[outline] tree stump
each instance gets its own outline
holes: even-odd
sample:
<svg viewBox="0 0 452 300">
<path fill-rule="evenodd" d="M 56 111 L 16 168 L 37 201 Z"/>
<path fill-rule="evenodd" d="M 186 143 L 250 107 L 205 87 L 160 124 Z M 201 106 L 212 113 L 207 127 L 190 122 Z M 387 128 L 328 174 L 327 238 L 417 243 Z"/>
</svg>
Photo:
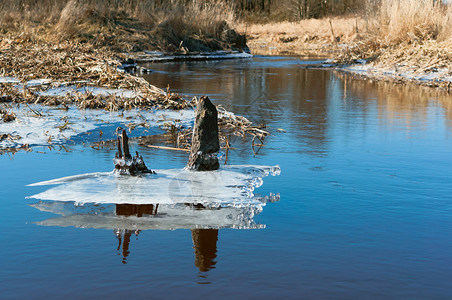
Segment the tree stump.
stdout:
<svg viewBox="0 0 452 300">
<path fill-rule="evenodd" d="M 219 170 L 219 165 L 217 153 L 220 149 L 218 130 L 218 116 L 216 107 L 206 95 L 200 98 L 195 111 L 195 122 L 193 130 L 192 142 L 189 161 L 187 166 L 190 170 L 203 171 Z"/>
<path fill-rule="evenodd" d="M 115 156 L 114 163 L 115 167 L 114 172 L 121 175 L 137 175 L 145 173 L 156 173 L 147 168 L 142 157 L 136 150 L 136 155 L 132 157 L 129 150 L 128 139 L 126 132 L 123 128 L 121 136 L 118 136 L 117 140 L 118 142 L 118 151 Z"/>
</svg>

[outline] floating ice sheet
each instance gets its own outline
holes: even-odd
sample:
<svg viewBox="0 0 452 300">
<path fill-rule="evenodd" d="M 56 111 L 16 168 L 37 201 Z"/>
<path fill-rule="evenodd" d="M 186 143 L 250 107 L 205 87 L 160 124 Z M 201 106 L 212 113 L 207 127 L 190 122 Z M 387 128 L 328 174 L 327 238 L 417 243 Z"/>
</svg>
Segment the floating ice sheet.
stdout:
<svg viewBox="0 0 452 300">
<path fill-rule="evenodd" d="M 197 60 L 212 60 L 227 59 L 250 58 L 254 56 L 250 53 L 235 51 L 227 51 L 205 52 L 197 54 L 177 55 L 167 55 L 163 53 L 159 52 L 151 51 L 147 51 L 145 55 L 141 55 L 135 58 L 136 61 L 143 62 L 159 62 L 174 61 Z"/>
<path fill-rule="evenodd" d="M 220 170 L 207 172 L 199 172 L 182 169 L 155 170 L 157 174 L 148 174 L 141 176 L 123 176 L 110 173 L 94 173 L 72 176 L 31 184 L 30 186 L 56 185 L 45 191 L 29 197 L 41 200 L 62 201 L 73 202 L 78 205 L 86 203 L 109 204 L 201 204 L 205 207 L 211 208 L 220 207 L 244 207 L 252 205 L 261 207 L 263 203 L 260 198 L 254 197 L 253 190 L 262 185 L 264 177 L 270 175 L 279 175 L 281 169 L 277 166 L 226 166 Z"/>
<path fill-rule="evenodd" d="M 79 93 L 86 94 L 91 93 L 96 96 L 100 95 L 104 96 L 108 96 L 113 95 L 117 97 L 126 98 L 131 98 L 137 96 L 138 93 L 134 91 L 121 89 L 112 89 L 97 87 L 90 86 L 82 87 L 77 87 L 68 85 L 70 86 L 64 86 L 53 88 L 48 89 L 38 93 L 42 96 L 48 96 L 53 97 L 60 96 L 64 96 L 68 94 L 74 94 Z M 27 85 L 30 83 L 28 81 Z"/>
<path fill-rule="evenodd" d="M 158 126 L 167 121 L 172 121 L 177 120 L 179 124 L 189 126 L 193 120 L 194 115 L 192 110 L 169 111 L 170 110 L 140 110 L 136 109 L 113 112 L 89 109 L 83 110 L 78 109 L 74 106 L 70 106 L 68 110 L 57 109 L 53 107 L 41 106 L 42 105 L 18 106 L 14 105 L 5 109 L 16 114 L 16 120 L 11 122 L 5 123 L 0 121 L 0 133 L 3 133 L 20 136 L 21 139 L 11 141 L 7 139 L 0 141 L 0 149 L 11 148 L 17 148 L 27 144 L 31 146 L 55 144 L 64 144 L 71 140 L 75 142 L 79 141 L 84 142 L 100 140 L 99 134 L 90 136 L 86 134 L 100 128 L 106 134 L 102 135 L 104 139 L 113 139 L 112 135 L 117 126 L 121 126 L 124 128 L 137 126 L 137 134 L 144 134 L 147 132 L 156 133 Z M 37 115 L 35 112 L 39 112 L 42 116 Z M 130 136 L 134 136 L 133 132 Z"/>
</svg>

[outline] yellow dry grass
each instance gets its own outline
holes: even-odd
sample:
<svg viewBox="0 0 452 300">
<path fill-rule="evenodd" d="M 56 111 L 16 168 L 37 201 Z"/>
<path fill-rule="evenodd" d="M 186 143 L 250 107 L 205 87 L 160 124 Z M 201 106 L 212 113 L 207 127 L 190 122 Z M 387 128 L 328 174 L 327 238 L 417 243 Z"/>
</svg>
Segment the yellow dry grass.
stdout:
<svg viewBox="0 0 452 300">
<path fill-rule="evenodd" d="M 370 60 L 377 69 L 386 70 L 396 70 L 396 73 L 426 74 L 440 70 L 447 76 L 452 76 L 452 5 L 443 5 L 441 1 L 413 0 L 383 0 L 380 7 L 368 21 L 368 33 L 360 40 L 354 43 L 336 60 L 340 63 L 349 63 L 359 59 Z M 450 82 L 446 80 L 436 82 L 422 83 L 434 86 L 443 86 L 450 90 Z"/>
<path fill-rule="evenodd" d="M 441 1 L 421 0 L 382 0 L 381 6 L 375 17 L 373 18 L 371 31 L 375 32 L 378 37 L 384 40 L 381 42 L 388 43 L 417 42 L 429 40 L 436 40 L 440 42 L 452 39 L 452 8 L 448 5 L 441 4 Z"/>
<path fill-rule="evenodd" d="M 316 55 L 333 57 L 337 63 L 352 63 L 359 59 L 364 59 L 373 63 L 377 68 L 386 69 L 395 69 L 401 73 L 409 72 L 413 74 L 435 72 L 439 69 L 446 70 L 445 74 L 452 77 L 452 5 L 445 5 L 441 1 L 421 0 L 383 0 L 377 7 L 373 1 L 362 14 L 355 16 L 304 20 L 297 22 L 286 22 L 266 24 L 248 24 L 242 23 L 238 27 L 242 33 L 246 32 L 249 39 L 248 44 L 253 52 L 259 54 L 270 54 L 293 53 L 311 56 Z"/>
<path fill-rule="evenodd" d="M 345 44 L 355 41 L 365 27 L 365 23 L 361 18 L 349 17 L 333 17 L 335 18 L 317 19 L 309 19 L 296 22 L 283 22 L 264 24 L 250 24 L 240 23 L 236 28 L 242 33 L 246 33 L 248 40 L 248 45 L 253 53 L 265 53 L 272 49 L 274 54 L 283 53 L 293 53 L 313 55 L 324 55 L 329 51 L 336 49 L 338 45 Z"/>
<path fill-rule="evenodd" d="M 49 42 L 59 42 L 69 38 L 98 45 L 107 46 L 123 51 L 138 50 L 175 50 L 183 40 L 188 50 L 204 50 L 212 46 L 222 48 L 228 45 L 222 44 L 213 45 L 208 39 L 218 39 L 221 31 L 225 29 L 225 24 L 232 24 L 235 18 L 234 7 L 224 0 L 212 0 L 208 1 L 194 0 L 189 2 L 181 0 L 171 1 L 137 0 L 65 0 L 61 1 L 53 0 L 44 0 L 40 1 L 30 0 L 17 1 L 13 0 L 3 0 L 0 4 L 0 36 L 15 36 L 26 35 L 35 40 Z"/>
</svg>

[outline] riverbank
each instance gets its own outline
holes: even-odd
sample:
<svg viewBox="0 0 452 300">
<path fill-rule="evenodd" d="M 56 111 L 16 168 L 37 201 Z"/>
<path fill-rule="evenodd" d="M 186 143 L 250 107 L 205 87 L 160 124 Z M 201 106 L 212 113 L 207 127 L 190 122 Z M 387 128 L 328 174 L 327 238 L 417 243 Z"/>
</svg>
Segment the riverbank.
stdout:
<svg viewBox="0 0 452 300">
<path fill-rule="evenodd" d="M 202 59 L 248 57 L 245 38 L 229 26 L 236 19 L 231 5 L 222 1 L 209 2 L 195 1 L 188 3 L 177 1 L 158 5 L 153 1 L 130 2 L 126 1 L 94 0 L 85 1 L 75 0 L 62 1 L 57 3 L 47 0 L 36 3 L 30 0 L 21 6 L 12 0 L 7 0 L 0 2 L 0 8 L 3 13 L 0 18 L 0 94 L 3 102 L 27 103 L 52 105 L 65 104 L 75 104 L 80 108 L 98 108 L 112 110 L 136 108 L 183 109 L 194 105 L 190 101 L 156 87 L 139 77 L 127 73 L 137 71 L 136 61 L 159 61 L 185 59 Z M 49 87 L 56 88 L 70 85 L 80 87 L 95 87 L 100 89 L 134 91 L 126 97 L 119 97 L 118 93 L 81 93 L 67 97 L 50 97 L 45 92 Z M 139 69 L 143 74 L 153 70 Z"/>
<path fill-rule="evenodd" d="M 129 55 L 104 47 L 97 47 L 90 43 L 73 42 L 66 41 L 58 43 L 37 43 L 19 37 L 15 39 L 3 39 L 0 43 L 0 125 L 0 153 L 17 151 L 21 149 L 29 151 L 36 146 L 63 147 L 69 143 L 80 142 L 95 143 L 97 147 L 114 138 L 113 131 L 119 126 L 134 130 L 136 136 L 154 134 L 162 134 L 157 129 L 163 129 L 177 142 L 172 146 L 187 149 L 190 145 L 191 130 L 190 125 L 194 115 L 191 110 L 196 104 L 196 97 L 189 99 L 171 91 L 169 85 L 165 91 L 156 87 L 141 77 L 125 72 L 125 64 L 121 64 L 120 60 Z M 261 127 L 255 126 L 245 118 L 237 116 L 222 109 L 219 115 L 222 143 L 228 147 L 225 135 L 231 132 L 240 135 L 258 135 L 262 137 L 267 134 Z M 158 61 L 169 56 L 157 56 Z M 96 139 L 89 138 L 95 132 Z M 108 133 L 104 134 L 100 127 Z"/>
<path fill-rule="evenodd" d="M 262 24 L 242 24 L 238 26 L 239 32 L 246 34 L 251 52 L 255 54 L 286 55 L 295 55 L 325 58 L 325 64 L 321 67 L 335 67 L 356 76 L 399 83 L 412 82 L 418 84 L 450 90 L 452 83 L 452 33 L 450 29 L 452 25 L 452 6 L 440 2 L 404 0 L 400 1 L 386 0 L 379 6 L 355 16 L 303 20 L 296 22 L 285 22 Z"/>
<path fill-rule="evenodd" d="M 0 2 L 0 9 L 4 12 L 0 17 L 0 101 L 2 105 L 0 117 L 4 124 L 10 123 L 27 124 L 29 118 L 46 119 L 57 114 L 32 108 L 36 103 L 67 111 L 93 109 L 102 109 L 110 112 L 135 109 L 152 110 L 177 110 L 192 109 L 197 98 L 187 99 L 171 91 L 169 86 L 165 85 L 166 91 L 156 87 L 141 77 L 129 73 L 137 68 L 135 62 L 141 60 L 210 59 L 214 57 L 247 57 L 245 38 L 229 27 L 233 13 L 224 2 L 208 4 L 195 1 L 190 4 L 175 2 L 153 7 L 153 1 L 129 2 L 103 0 L 93 1 L 72 0 L 55 3 L 49 1 L 31 2 L 23 6 L 17 6 L 14 0 Z M 47 134 L 43 130 L 38 137 L 39 143 L 28 143 L 23 136 L 31 133 L 16 134 L 10 125 L 9 131 L 2 127 L 0 142 L 8 152 L 43 144 L 53 145 L 58 141 L 63 145 L 67 139 L 59 139 L 59 132 L 73 128 L 67 114 L 52 123 L 48 130 L 57 128 L 58 134 Z M 247 133 L 255 134 L 255 128 L 251 123 L 225 111 L 221 116 L 222 131 L 231 130 L 243 135 Z M 177 147 L 188 146 L 189 135 L 181 131 L 177 119 L 167 120 L 168 126 L 158 126 L 180 137 Z M 27 116 L 21 115 L 17 108 L 26 112 Z M 148 73 L 153 70 L 139 69 Z M 141 121 L 143 127 L 150 125 Z"/>
</svg>

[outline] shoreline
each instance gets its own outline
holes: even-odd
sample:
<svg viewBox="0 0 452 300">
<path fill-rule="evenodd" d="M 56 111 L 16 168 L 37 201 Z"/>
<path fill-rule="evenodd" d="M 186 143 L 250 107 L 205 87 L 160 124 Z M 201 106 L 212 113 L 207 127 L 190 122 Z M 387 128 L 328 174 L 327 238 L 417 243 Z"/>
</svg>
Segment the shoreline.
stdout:
<svg viewBox="0 0 452 300">
<path fill-rule="evenodd" d="M 450 92 L 452 89 L 452 65 L 446 66 L 440 63 L 433 63 L 430 65 L 418 66 L 410 59 L 395 61 L 391 55 L 382 58 L 378 61 L 369 61 L 365 59 L 353 59 L 354 63 L 343 63 L 344 57 L 349 55 L 348 51 L 353 47 L 352 44 L 335 44 L 323 42 L 315 43 L 304 43 L 288 42 L 284 43 L 276 42 L 272 43 L 270 40 L 275 39 L 263 36 L 261 39 L 253 40 L 249 45 L 252 55 L 270 55 L 297 56 L 301 58 L 312 59 L 325 59 L 324 63 L 306 66 L 312 68 L 330 68 L 347 74 L 362 79 L 390 82 L 397 84 L 405 84 L 410 83 L 422 86 L 437 88 Z"/>
<path fill-rule="evenodd" d="M 262 24 L 254 24 L 240 23 L 235 27 L 240 34 L 246 34 L 247 44 L 252 54 L 275 55 L 292 55 L 304 58 L 325 58 L 325 63 L 321 67 L 333 68 L 351 75 L 372 80 L 388 81 L 396 83 L 408 83 L 450 90 L 452 83 L 452 48 L 449 40 L 445 37 L 437 38 L 426 29 L 421 32 L 411 32 L 413 25 L 406 25 L 406 32 L 395 32 L 380 30 L 376 19 L 367 20 L 360 16 L 344 16 L 319 19 L 309 19 L 292 22 L 277 22 Z M 408 15 L 404 20 L 401 15 L 399 19 L 390 22 L 407 22 L 414 17 Z M 439 20 L 443 20 L 446 16 L 442 15 Z"/>
</svg>

